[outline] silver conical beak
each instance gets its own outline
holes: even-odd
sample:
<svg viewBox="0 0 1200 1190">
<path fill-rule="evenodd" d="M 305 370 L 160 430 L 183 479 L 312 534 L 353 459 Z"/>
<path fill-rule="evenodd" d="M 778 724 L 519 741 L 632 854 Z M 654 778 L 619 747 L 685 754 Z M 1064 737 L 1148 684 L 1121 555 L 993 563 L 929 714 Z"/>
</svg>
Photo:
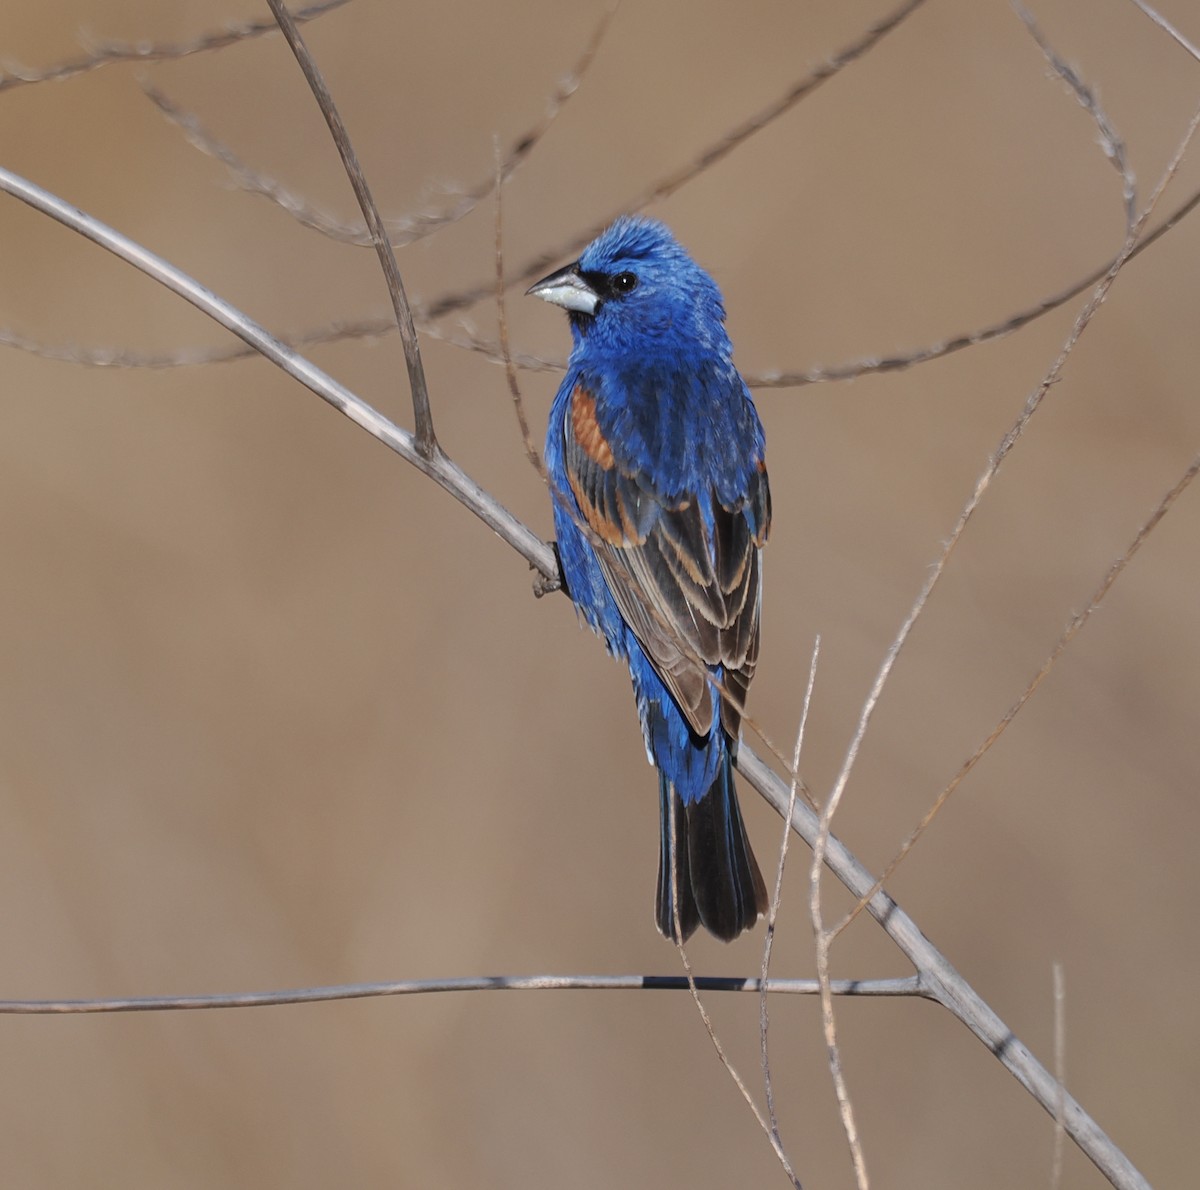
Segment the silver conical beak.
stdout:
<svg viewBox="0 0 1200 1190">
<path fill-rule="evenodd" d="M 594 315 L 600 301 L 599 295 L 588 284 L 580 274 L 578 262 L 546 277 L 532 285 L 526 292 L 528 296 L 535 296 L 573 312 Z"/>
</svg>

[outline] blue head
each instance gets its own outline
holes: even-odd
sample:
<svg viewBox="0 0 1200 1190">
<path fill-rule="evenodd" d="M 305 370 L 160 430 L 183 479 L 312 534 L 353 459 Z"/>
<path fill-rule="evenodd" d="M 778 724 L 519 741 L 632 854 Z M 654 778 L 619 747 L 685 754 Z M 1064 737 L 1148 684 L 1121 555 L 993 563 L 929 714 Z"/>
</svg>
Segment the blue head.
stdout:
<svg viewBox="0 0 1200 1190">
<path fill-rule="evenodd" d="M 636 216 L 622 216 L 586 247 L 578 261 L 536 283 L 527 292 L 568 310 L 576 346 L 593 355 L 629 356 L 686 350 L 706 352 L 728 359 L 732 350 L 723 325 L 725 313 L 720 292 L 711 277 L 695 263 L 661 222 Z"/>
</svg>

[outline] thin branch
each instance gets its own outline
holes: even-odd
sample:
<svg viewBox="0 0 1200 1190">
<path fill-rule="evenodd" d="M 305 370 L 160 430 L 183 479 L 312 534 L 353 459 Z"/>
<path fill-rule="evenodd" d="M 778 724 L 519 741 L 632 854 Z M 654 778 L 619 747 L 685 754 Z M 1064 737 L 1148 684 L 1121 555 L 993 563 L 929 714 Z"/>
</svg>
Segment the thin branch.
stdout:
<svg viewBox="0 0 1200 1190">
<path fill-rule="evenodd" d="M 158 110 L 181 130 L 191 146 L 225 166 L 240 189 L 269 199 L 302 225 L 339 242 L 360 246 L 373 246 L 372 234 L 363 223 L 347 223 L 321 210 L 267 174 L 245 163 L 231 148 L 206 129 L 196 115 L 177 104 L 145 80 L 141 88 Z M 517 138 L 502 161 L 502 180 L 507 181 L 538 145 L 579 86 L 596 53 L 616 8 L 615 4 L 604 11 L 573 70 L 562 79 L 551 94 L 541 120 Z M 383 220 L 392 247 L 406 246 L 466 217 L 494 187 L 494 178 L 490 176 L 454 194 L 455 201 L 442 211 L 424 211 Z"/>
<path fill-rule="evenodd" d="M 901 371 L 1011 334 L 1066 304 L 1102 279 L 1117 261 L 1115 256 L 1072 285 L 994 324 L 889 357 L 870 357 L 834 365 L 819 365 L 805 371 L 744 373 L 750 388 L 786 388 L 849 380 L 864 375 Z M 136 353 L 120 347 L 44 344 L 9 328 L 0 328 L 0 343 L 40 357 L 81 366 L 162 369 L 232 362 L 257 356 L 256 350 L 245 346 L 179 349 L 168 353 Z M 394 321 L 386 316 L 337 321 L 319 327 L 280 336 L 281 341 L 295 347 L 382 337 L 394 330 Z M 423 317 L 420 305 L 414 312 L 418 332 L 448 344 L 483 355 L 501 366 L 504 362 L 500 345 L 465 328 L 459 333 L 444 331 Z M 1140 238 L 1129 260 L 1141 254 L 1200 205 L 1200 189 L 1174 210 L 1162 224 Z M 512 358 L 518 369 L 537 372 L 562 372 L 565 362 L 514 351 Z"/>
<path fill-rule="evenodd" d="M 361 246 L 373 245 L 370 233 L 363 223 L 346 223 L 312 205 L 271 176 L 247 164 L 226 144 L 205 128 L 197 115 L 177 104 L 147 80 L 139 80 L 143 92 L 163 116 L 178 128 L 191 146 L 221 163 L 229 173 L 235 185 L 244 192 L 265 197 L 302 225 L 336 241 Z M 416 228 L 421 215 L 407 217 L 391 218 L 384 221 L 389 242 L 398 247 L 417 237 Z"/>
<path fill-rule="evenodd" d="M 760 975 L 760 1056 L 768 1115 L 771 1131 L 782 1146 L 775 1104 L 769 1057 L 769 1018 L 767 996 L 768 980 L 777 920 L 782 894 L 782 885 L 791 836 L 790 820 L 797 796 L 801 755 L 815 681 L 820 649 L 820 635 L 815 638 L 808 678 L 801 710 L 790 770 L 790 787 L 788 809 L 784 822 L 775 882 L 767 918 Z"/>
<path fill-rule="evenodd" d="M 1057 1110 L 1060 1092 L 1056 1080 L 931 942 L 886 890 L 880 889 L 868 901 L 866 909 L 914 966 L 931 997 L 961 1021 L 1052 1117 Z M 1071 1095 L 1062 1094 L 1063 1125 L 1075 1143 L 1117 1190 L 1152 1190 L 1148 1182 L 1112 1140 Z M 791 788 L 745 745 L 738 751 L 737 770 L 781 815 L 787 814 Z M 829 835 L 825 864 L 857 899 L 873 888 L 873 876 L 834 834 Z M 809 845 L 814 847 L 819 829 L 819 816 L 801 801 L 792 806 L 791 826 Z"/>
<path fill-rule="evenodd" d="M 481 976 L 349 984 L 256 992 L 147 997 L 52 1000 L 0 1000 L 0 1015 L 54 1015 L 251 1008 L 410 995 L 484 991 L 586 990 L 689 991 L 691 986 L 684 975 L 544 975 Z M 918 976 L 891 979 L 834 981 L 833 990 L 836 995 L 867 997 L 927 997 Z M 750 978 L 696 976 L 693 981 L 697 989 L 708 992 L 761 992 L 759 979 Z M 766 987 L 769 994 L 818 995 L 820 990 L 817 980 L 774 980 Z"/>
<path fill-rule="evenodd" d="M 469 321 L 461 320 L 457 331 L 447 331 L 428 321 L 418 321 L 419 332 L 448 345 L 483 355 L 489 362 L 505 365 L 503 349 L 499 342 L 487 339 L 480 335 Z M 510 353 L 512 361 L 519 370 L 537 373 L 564 373 L 566 368 L 565 359 L 551 358 L 515 351 Z"/>
<path fill-rule="evenodd" d="M 829 57 L 775 100 L 728 131 L 719 139 L 707 147 L 690 163 L 654 182 L 622 209 L 640 209 L 670 196 L 781 117 L 848 66 L 864 56 L 914 12 L 925 0 L 906 0 L 902 4 L 866 29 L 862 35 Z M 589 231 L 584 242 L 593 236 Z"/>
<path fill-rule="evenodd" d="M 492 529 L 548 580 L 557 580 L 558 570 L 552 549 L 441 452 L 429 457 L 420 451 L 412 434 L 397 426 L 308 361 L 279 341 L 245 314 L 166 261 L 96 219 L 0 165 L 0 188 L 116 255 L 194 305 L 319 396 L 440 485 Z"/>
<path fill-rule="evenodd" d="M 1156 24 L 1167 33 L 1196 60 L 1200 62 L 1200 49 L 1190 41 L 1169 21 L 1143 0 L 1131 0 L 1135 5 Z"/>
<path fill-rule="evenodd" d="M 869 1179 L 864 1153 L 842 1064 L 837 1035 L 836 1019 L 833 1008 L 831 981 L 829 977 L 829 955 L 831 935 L 823 926 L 820 911 L 820 867 L 814 857 L 814 868 L 817 874 L 812 886 L 811 910 L 816 931 L 815 948 L 819 977 L 823 1035 L 826 1043 L 828 1064 L 833 1081 L 840 1118 L 850 1153 L 857 1190 L 869 1190 Z"/>
<path fill-rule="evenodd" d="M 619 214 L 639 210 L 672 194 L 771 124 L 830 79 L 866 54 L 922 4 L 925 0 L 905 0 L 897 8 L 867 29 L 862 35 L 795 82 L 779 97 L 705 147 L 691 163 L 665 175 L 585 231 L 576 234 L 563 243 L 528 260 L 510 278 L 510 284 L 529 282 L 555 262 L 571 255 L 592 239 Z M 443 296 L 430 304 L 425 312 L 428 318 L 436 318 L 471 305 L 491 294 L 489 282 L 477 284 Z"/>
<path fill-rule="evenodd" d="M 417 450 L 429 460 L 442 453 L 435 435 L 425 376 L 412 315 L 394 253 L 388 241 L 382 220 L 334 100 L 293 19 L 282 0 L 268 0 L 268 4 L 304 75 L 324 117 L 367 224 L 386 280 L 404 350 L 415 420 Z"/>
<path fill-rule="evenodd" d="M 829 845 L 833 818 L 845 789 L 845 782 L 839 779 L 820 815 L 817 835 L 813 846 L 809 875 L 809 907 L 814 936 L 815 961 L 821 993 L 822 1028 L 827 1050 L 827 1058 L 842 1126 L 849 1150 L 858 1190 L 869 1190 L 869 1179 L 864 1153 L 842 1064 L 831 988 L 830 959 L 831 946 L 837 935 L 826 928 L 823 917 L 821 880 Z M 790 800 L 788 820 L 791 820 L 795 806 L 794 797 Z"/>
<path fill-rule="evenodd" d="M 496 172 L 494 188 L 495 200 L 495 220 L 494 237 L 496 280 L 495 296 L 496 300 L 499 341 L 504 364 L 506 377 L 526 455 L 535 470 L 544 482 L 548 481 L 547 472 L 534 442 L 524 405 L 510 348 L 504 277 L 502 186 L 504 181 L 503 164 L 498 138 L 495 143 Z"/>
<path fill-rule="evenodd" d="M 261 357 L 257 350 L 244 344 L 233 344 L 209 348 L 183 348 L 161 353 L 134 352 L 125 347 L 48 344 L 31 338 L 12 327 L 0 327 L 0 343 L 43 359 L 91 368 L 129 368 L 160 370 L 237 362 Z M 351 341 L 371 341 L 381 339 L 396 331 L 394 315 L 382 315 L 366 319 L 334 320 L 319 327 L 278 336 L 280 341 L 293 348 L 308 347 Z M 498 344 L 483 340 L 467 327 L 457 334 L 413 317 L 418 333 L 461 349 L 484 353 L 495 352 L 494 362 L 503 363 Z M 511 355 L 516 368 L 528 371 L 563 371 L 563 364 L 516 352 Z"/>
<path fill-rule="evenodd" d="M 964 349 L 1005 337 L 1062 306 L 1102 280 L 1117 262 L 1116 255 L 1073 284 L 1025 309 L 991 325 L 922 347 L 886 357 L 871 357 L 835 365 L 817 366 L 802 372 L 786 372 L 774 371 L 745 376 L 751 388 L 786 388 L 853 379 L 865 375 L 900 371 L 953 354 Z M 1200 205 L 1200 190 L 1197 190 L 1160 225 L 1141 238 L 1128 259 L 1133 259 L 1173 228 Z"/>
<path fill-rule="evenodd" d="M 1200 125 L 1200 111 L 1198 107 L 1148 202 L 1128 236 L 1125 247 L 1081 311 L 1056 360 L 1031 397 L 977 484 L 905 627 L 905 632 L 919 613 L 930 590 L 944 569 L 945 562 L 989 482 L 1051 386 L 1057 382 L 1075 345 L 1106 298 L 1110 288 L 1134 252 L 1137 239 L 1169 183 L 1175 175 Z M 1072 618 L 1040 670 L 972 756 L 960 768 L 904 842 L 873 888 L 883 887 L 960 784 L 1001 735 L 1031 697 L 1061 655 L 1093 613 L 1142 543 L 1194 478 L 1200 461 L 1197 457 L 1140 528 L 1125 553 L 1112 564 L 1084 611 Z M 833 932 L 840 933 L 857 917 L 864 907 L 862 897 Z"/>
<path fill-rule="evenodd" d="M 1066 999 L 1064 970 L 1061 962 L 1055 961 L 1053 965 L 1054 1049 L 1055 1075 L 1060 1091 L 1056 1105 L 1051 1176 L 1051 1190 L 1060 1190 L 1063 1176 L 1065 1130 L 1063 1121 L 1064 1113 L 1063 1099 L 1066 1085 Z"/>
<path fill-rule="evenodd" d="M 1128 232 L 1122 250 L 1077 317 L 1058 356 L 1030 396 L 1013 424 L 1003 438 L 978 480 L 904 622 L 889 648 L 861 711 L 857 726 L 830 797 L 830 805 L 834 811 L 852 771 L 876 707 L 899 655 L 946 569 L 949 560 L 988 488 L 1053 386 L 1059 379 L 1072 352 L 1106 298 L 1112 284 L 1132 255 L 1138 239 L 1169 180 L 1174 174 L 1190 142 L 1200 115 L 1199 109 L 1147 205 Z M 851 916 L 832 932 L 835 937 L 848 924 Z"/>
<path fill-rule="evenodd" d="M 728 1057 L 717 1035 L 709 1015 L 699 995 L 698 984 L 686 951 L 680 914 L 679 869 L 675 849 L 677 836 L 676 825 L 676 797 L 672 794 L 668 799 L 668 853 L 672 898 L 672 909 L 676 948 L 685 971 L 686 981 L 691 997 L 718 1058 L 751 1111 L 767 1138 L 778 1161 L 796 1190 L 803 1190 L 782 1143 L 777 1129 L 772 1128 L 754 1099 L 741 1076 Z"/>
<path fill-rule="evenodd" d="M 1125 234 L 1129 235 L 1137 219 L 1136 183 L 1128 158 L 1124 142 L 1115 129 L 1094 92 L 1077 72 L 1059 56 L 1042 33 L 1030 12 L 1017 0 L 1011 0 L 1013 8 L 1053 70 L 1069 87 L 1080 104 L 1092 118 L 1098 130 L 1100 148 L 1122 178 L 1126 220 Z"/>
<path fill-rule="evenodd" d="M 1042 665 L 990 732 L 937 796 L 916 827 L 912 830 L 872 888 L 884 887 L 961 783 L 998 740 L 1031 698 L 1074 639 L 1099 607 L 1116 581 L 1153 530 L 1200 472 L 1200 455 L 1198 455 L 1142 524 L 1125 550 L 1111 565 L 1093 593 L 1087 606 L 1070 620 Z M 861 898 L 835 929 L 835 934 L 843 931 L 861 912 L 864 904 Z"/>
<path fill-rule="evenodd" d="M 101 41 L 92 45 L 85 56 L 39 70 L 26 69 L 9 62 L 0 65 L 0 93 L 22 86 L 49 81 L 61 81 L 120 62 L 152 63 L 183 58 L 199 53 L 218 50 L 249 39 L 276 33 L 279 29 L 273 19 L 261 18 L 253 21 L 232 22 L 223 29 L 206 33 L 181 43 L 169 43 Z M 343 5 L 348 0 L 324 0 L 294 14 L 296 22 L 307 22 Z"/>
</svg>

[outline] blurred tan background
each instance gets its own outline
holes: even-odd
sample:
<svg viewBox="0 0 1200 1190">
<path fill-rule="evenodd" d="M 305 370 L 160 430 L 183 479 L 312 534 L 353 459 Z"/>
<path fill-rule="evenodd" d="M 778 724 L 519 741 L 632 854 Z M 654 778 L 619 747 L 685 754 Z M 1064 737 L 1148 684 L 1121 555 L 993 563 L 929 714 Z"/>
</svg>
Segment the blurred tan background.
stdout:
<svg viewBox="0 0 1200 1190">
<path fill-rule="evenodd" d="M 163 372 L 90 370 L 3 350 L 0 386 L 0 998 L 170 994 L 483 973 L 678 971 L 651 921 L 658 815 L 626 679 L 559 597 L 535 602 L 526 565 L 432 483 L 261 361 Z M 0 1182 L 9 1187 L 705 1186 L 785 1184 L 766 1142 L 713 1055 L 690 1001 L 680 994 L 547 993 L 428 997 L 222 1013 L 0 1020 Z M 1200 1157 L 1197 897 L 1200 491 L 1187 492 L 1023 714 L 952 801 L 893 882 L 894 894 L 1043 1061 L 1053 1059 L 1052 963 L 1065 965 L 1069 1087 L 1157 1187 L 1189 1185 Z M 1120 181 L 1097 148 L 1095 130 L 1003 2 L 928 5 L 870 55 L 674 197 L 654 208 L 721 282 L 743 369 L 804 368 L 920 345 L 991 322 L 1062 287 L 1115 253 L 1123 236 Z M 989 494 L 896 670 L 836 823 L 842 838 L 877 869 L 1038 668 L 1064 625 L 1200 446 L 1197 214 L 1130 266 Z M 1066 336 L 1079 301 L 1013 337 L 900 375 L 760 394 L 774 494 L 762 661 L 750 708 L 777 743 L 791 747 L 814 635 L 823 648 L 803 772 L 826 792 L 874 673 L 981 469 Z M 506 191 L 506 248 L 513 264 L 601 218 L 775 96 L 886 10 L 883 3 L 642 4 L 627 0 L 579 93 Z M 239 193 L 146 102 L 128 65 L 0 95 L 0 159 L 166 256 L 274 330 L 293 330 L 382 310 L 387 300 L 371 253 L 325 242 L 261 199 Z M 307 27 L 383 208 L 398 214 L 491 170 L 493 133 L 509 142 L 534 123 L 601 13 L 598 4 L 362 3 Z M 1052 1122 L 964 1029 L 930 1004 L 840 1003 L 845 1066 L 876 1186 L 990 1189 L 1050 1184 Z M 7 197 L 0 201 L 0 321 L 48 342 L 160 351 L 228 342 L 222 331 L 120 263 Z M 146 71 L 247 159 L 348 218 L 356 213 L 321 120 L 277 37 Z M 1045 32 L 1097 87 L 1148 194 L 1200 96 L 1200 68 L 1126 2 L 1037 4 Z M 473 476 L 543 534 L 551 524 L 546 492 L 524 459 L 501 370 L 429 339 L 423 346 L 442 443 Z M 75 56 L 78 33 L 174 41 L 265 10 L 245 1 L 7 0 L 0 15 L 0 54 L 34 68 Z M 773 1003 L 773 1056 L 782 1134 L 806 1187 L 853 1185 L 812 1001 Z M 492 209 L 486 202 L 468 220 L 400 253 L 409 293 L 424 300 L 491 275 Z M 411 416 L 395 338 L 315 349 L 316 362 L 405 425 Z M 788 873 L 774 972 L 812 975 L 803 846 Z M 865 919 L 834 950 L 835 976 L 907 974 L 903 959 Z M 723 1042 L 757 1090 L 757 999 L 708 997 Z M 557 311 L 512 297 L 515 346 L 562 356 L 568 332 Z M 756 972 L 762 931 L 729 948 L 698 938 L 691 955 L 703 973 Z M 779 820 L 748 790 L 742 797 L 764 868 L 779 844 Z M 539 439 L 556 378 L 531 374 L 523 386 Z M 1065 1186 L 1100 1187 L 1103 1179 L 1068 1145 Z M 1170 207 L 1200 184 L 1200 154 L 1165 199 Z M 485 301 L 469 317 L 490 336 L 496 313 Z"/>
</svg>

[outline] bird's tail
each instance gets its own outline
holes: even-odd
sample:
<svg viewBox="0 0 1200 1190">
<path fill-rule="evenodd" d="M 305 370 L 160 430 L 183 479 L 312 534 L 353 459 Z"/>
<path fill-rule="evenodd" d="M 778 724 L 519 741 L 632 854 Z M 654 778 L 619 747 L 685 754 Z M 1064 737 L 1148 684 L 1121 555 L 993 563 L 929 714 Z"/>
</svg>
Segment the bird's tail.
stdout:
<svg viewBox="0 0 1200 1190">
<path fill-rule="evenodd" d="M 726 749 L 716 779 L 705 795 L 686 806 L 665 775 L 659 772 L 661 839 L 656 909 L 658 931 L 674 941 L 676 935 L 673 889 L 677 885 L 679 897 L 679 926 L 685 941 L 701 923 L 714 936 L 729 942 L 751 927 L 768 908 L 767 889 L 746 835 L 735 788 L 730 756 Z M 672 855 L 675 861 L 675 885 L 672 881 Z M 674 832 L 670 813 L 674 802 Z"/>
</svg>

